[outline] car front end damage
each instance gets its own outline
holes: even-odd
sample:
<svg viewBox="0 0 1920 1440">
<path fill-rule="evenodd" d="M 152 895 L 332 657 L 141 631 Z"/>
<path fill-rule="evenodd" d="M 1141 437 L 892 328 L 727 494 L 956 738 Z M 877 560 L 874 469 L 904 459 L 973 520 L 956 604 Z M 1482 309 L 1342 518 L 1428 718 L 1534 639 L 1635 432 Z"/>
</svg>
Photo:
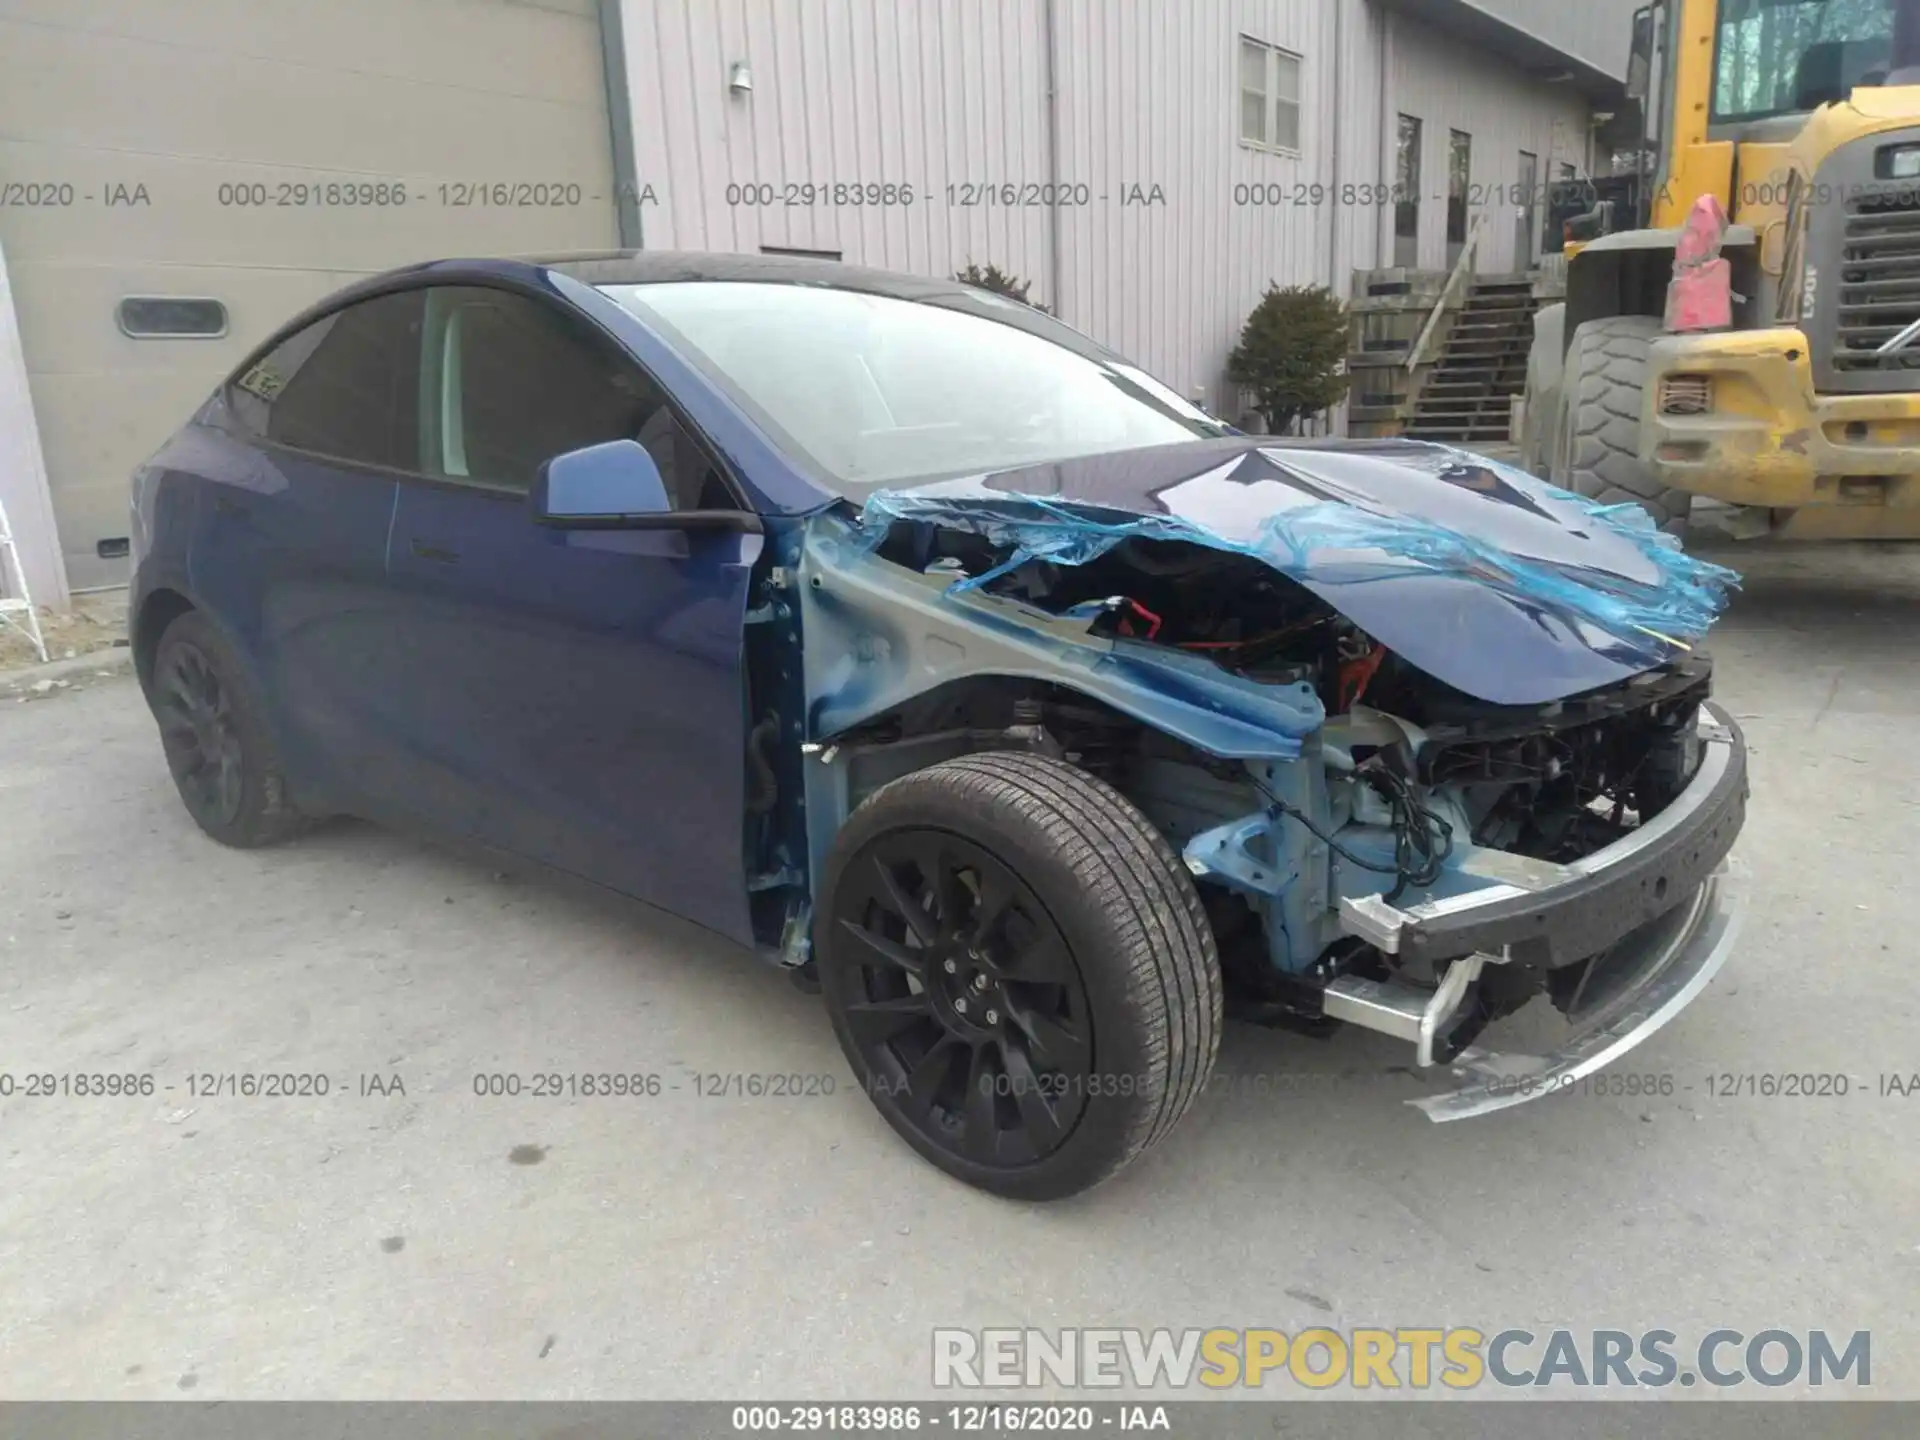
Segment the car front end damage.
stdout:
<svg viewBox="0 0 1920 1440">
<path fill-rule="evenodd" d="M 1748 792 L 1744 744 L 1732 718 L 1710 702 L 1711 662 L 1693 649 L 1737 577 L 1685 555 L 1632 512 L 1597 506 L 1477 456 L 1424 444 L 1305 445 L 1243 438 L 1082 459 L 1003 476 L 870 493 L 860 512 L 824 512 L 806 524 L 786 579 L 804 638 L 806 869 L 817 876 L 846 816 L 889 780 L 982 749 L 1030 749 L 1070 763 L 1114 787 L 1165 837 L 1195 882 L 1238 1013 L 1319 1033 L 1354 1024 L 1408 1042 L 1416 1069 L 1452 1085 L 1413 1102 L 1438 1121 L 1498 1110 L 1575 1082 L 1643 1041 L 1700 993 L 1729 952 L 1741 907 L 1732 855 Z M 1552 1043 L 1493 1049 L 1485 1032 L 1536 1000 L 1562 1018 Z"/>
</svg>

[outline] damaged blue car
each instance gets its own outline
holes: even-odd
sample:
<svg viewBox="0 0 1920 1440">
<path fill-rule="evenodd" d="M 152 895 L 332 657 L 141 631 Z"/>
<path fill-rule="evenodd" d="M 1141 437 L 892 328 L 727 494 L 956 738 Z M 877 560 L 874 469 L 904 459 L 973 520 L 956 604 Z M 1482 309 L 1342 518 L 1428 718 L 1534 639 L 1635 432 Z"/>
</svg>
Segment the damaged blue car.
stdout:
<svg viewBox="0 0 1920 1440">
<path fill-rule="evenodd" d="M 1110 351 L 1027 305 L 958 284 L 789 258 L 644 254 L 425 264 L 360 283 L 292 321 L 254 352 L 135 476 L 132 646 L 171 772 L 193 820 L 224 844 L 263 845 L 331 813 L 352 813 L 513 853 L 654 903 L 757 950 L 820 992 L 858 1082 L 904 1140 L 951 1175 L 1009 1197 L 1059 1198 L 1107 1178 L 1169 1132 L 1206 1089 L 1227 1015 L 1319 1034 L 1354 1025 L 1403 1040 L 1433 1120 L 1479 1115 L 1569 1086 L 1643 1041 L 1700 993 L 1728 953 L 1739 909 L 1730 858 L 1748 794 L 1744 746 L 1697 647 L 1736 578 L 1683 552 L 1634 509 L 1601 507 L 1473 454 L 1421 443 L 1282 440 L 1239 434 Z M 1493 1039 L 1524 1006 L 1543 1016 L 1517 1045 Z"/>
</svg>

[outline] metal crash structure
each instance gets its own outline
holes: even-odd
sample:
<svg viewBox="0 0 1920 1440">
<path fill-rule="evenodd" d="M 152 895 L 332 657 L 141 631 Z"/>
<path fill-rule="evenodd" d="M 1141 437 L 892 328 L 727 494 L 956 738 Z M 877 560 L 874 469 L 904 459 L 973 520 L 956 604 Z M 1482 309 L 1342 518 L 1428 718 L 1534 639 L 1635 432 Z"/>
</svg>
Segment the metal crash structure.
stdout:
<svg viewBox="0 0 1920 1440">
<path fill-rule="evenodd" d="M 985 745 L 1028 746 L 1100 768 L 1175 845 L 1259 1003 L 1313 1021 L 1344 1020 L 1409 1040 L 1419 1066 L 1451 1066 L 1466 1089 L 1422 1103 L 1437 1120 L 1501 1107 L 1588 1072 L 1651 1032 L 1697 992 L 1725 956 L 1738 910 L 1723 863 L 1745 799 L 1744 753 L 1732 724 L 1705 703 L 1705 667 L 1690 651 L 1723 608 L 1737 575 L 1686 554 L 1633 506 L 1599 505 L 1462 450 L 1404 442 L 1324 447 L 1242 438 L 868 494 L 860 511 L 816 515 L 799 538 L 793 580 L 804 649 L 806 852 L 815 874 L 847 814 L 891 778 Z M 1544 744 L 1542 767 L 1620 764 L 1608 736 L 1633 724 L 1640 764 L 1672 771 L 1671 786 L 1615 794 L 1611 829 L 1570 814 L 1552 845 L 1502 812 L 1508 760 L 1484 760 L 1502 745 Z M 1550 1055 L 1495 1055 L 1472 1048 L 1479 1031 L 1544 984 L 1573 1027 Z M 1258 596 L 1264 585 L 1294 646 L 1261 659 L 1220 595 Z M 1417 719 L 1393 698 L 1423 691 L 1448 698 Z M 1663 841 L 1684 833 L 1696 842 L 1676 856 Z"/>
</svg>

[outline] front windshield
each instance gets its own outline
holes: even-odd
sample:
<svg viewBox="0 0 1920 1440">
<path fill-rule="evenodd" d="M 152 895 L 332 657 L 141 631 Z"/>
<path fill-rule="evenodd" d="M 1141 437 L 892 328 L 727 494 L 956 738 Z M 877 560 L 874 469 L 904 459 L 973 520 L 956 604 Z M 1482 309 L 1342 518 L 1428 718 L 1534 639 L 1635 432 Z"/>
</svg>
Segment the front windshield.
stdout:
<svg viewBox="0 0 1920 1440">
<path fill-rule="evenodd" d="M 1885 84 L 1893 62 L 1896 13 L 1917 8 L 1914 0 L 1725 0 L 1720 9 L 1712 120 L 1739 121 L 1805 111 L 1843 98 L 1857 85 Z"/>
<path fill-rule="evenodd" d="M 662 332 L 796 457 L 839 493 L 855 500 L 877 487 L 1016 468 L 1081 455 L 1151 446 L 1229 433 L 1227 428 L 1159 383 L 1040 313 L 984 292 L 966 297 L 963 308 L 817 285 L 730 281 L 692 281 L 601 286 L 605 294 Z M 988 318 L 1005 306 L 1007 319 Z"/>
</svg>

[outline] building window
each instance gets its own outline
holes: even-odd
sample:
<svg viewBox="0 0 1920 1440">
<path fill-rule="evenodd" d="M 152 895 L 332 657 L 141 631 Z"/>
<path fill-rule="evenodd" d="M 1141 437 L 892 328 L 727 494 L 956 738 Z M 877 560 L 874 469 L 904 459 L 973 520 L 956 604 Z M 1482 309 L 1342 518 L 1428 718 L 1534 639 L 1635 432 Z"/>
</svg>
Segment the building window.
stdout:
<svg viewBox="0 0 1920 1440">
<path fill-rule="evenodd" d="M 171 297 L 146 297 L 130 296 L 120 300 L 116 308 L 116 320 L 122 332 L 132 338 L 176 338 L 217 339 L 227 335 L 228 318 L 225 306 L 217 299 Z"/>
<path fill-rule="evenodd" d="M 1398 238 L 1412 240 L 1418 238 L 1421 177 L 1422 120 L 1402 114 L 1398 118 L 1398 138 L 1395 185 L 1395 233 Z"/>
<path fill-rule="evenodd" d="M 1239 43 L 1240 140 L 1246 144 L 1297 154 L 1300 148 L 1301 57 L 1243 35 Z"/>
<path fill-rule="evenodd" d="M 1472 141 L 1469 134 L 1455 130 L 1450 132 L 1448 183 L 1447 240 L 1450 245 L 1464 245 L 1467 237 L 1468 219 L 1468 202 L 1471 180 Z"/>
<path fill-rule="evenodd" d="M 1522 269 L 1532 265 L 1534 240 L 1539 221 L 1539 164 L 1537 155 L 1531 152 L 1521 151 L 1518 157 L 1519 164 L 1517 185 L 1519 205 L 1516 236 L 1516 264 Z"/>
</svg>

